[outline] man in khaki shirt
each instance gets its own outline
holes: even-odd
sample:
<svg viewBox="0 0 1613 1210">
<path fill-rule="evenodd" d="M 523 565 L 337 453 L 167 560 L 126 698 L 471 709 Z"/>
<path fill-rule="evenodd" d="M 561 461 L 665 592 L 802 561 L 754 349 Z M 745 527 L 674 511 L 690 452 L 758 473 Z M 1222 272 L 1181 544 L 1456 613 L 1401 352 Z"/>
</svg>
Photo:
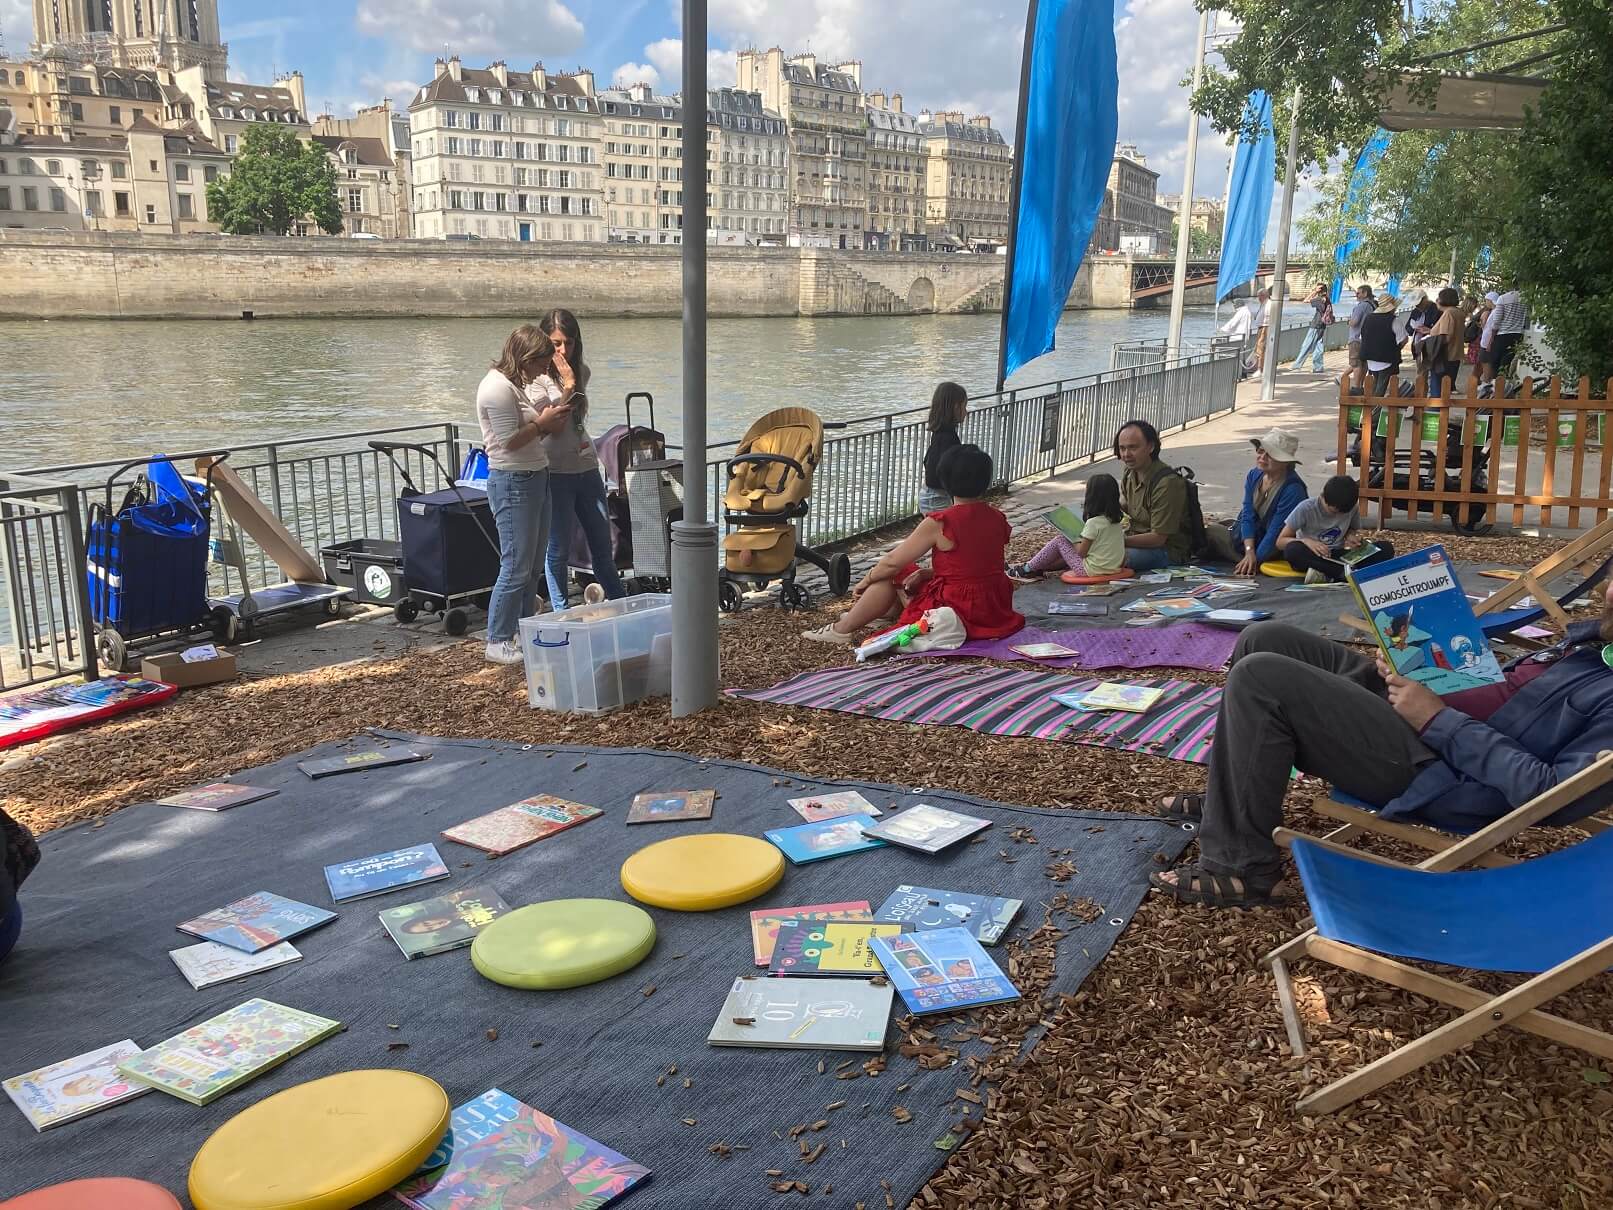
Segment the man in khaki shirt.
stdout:
<svg viewBox="0 0 1613 1210">
<path fill-rule="evenodd" d="M 1146 421 L 1132 420 L 1123 425 L 1115 437 L 1114 453 L 1126 468 L 1121 485 L 1123 506 L 1128 518 L 1125 565 L 1137 571 L 1148 571 L 1186 562 L 1191 556 L 1192 538 L 1188 528 L 1187 483 L 1173 468 L 1159 460 L 1160 441 L 1156 428 Z"/>
</svg>

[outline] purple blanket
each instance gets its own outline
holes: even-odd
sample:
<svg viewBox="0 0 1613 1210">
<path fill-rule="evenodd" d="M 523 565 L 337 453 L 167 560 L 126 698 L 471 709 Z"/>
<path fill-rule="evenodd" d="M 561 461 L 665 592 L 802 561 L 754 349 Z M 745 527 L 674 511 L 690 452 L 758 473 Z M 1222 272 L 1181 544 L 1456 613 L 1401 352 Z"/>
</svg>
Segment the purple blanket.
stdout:
<svg viewBox="0 0 1613 1210">
<path fill-rule="evenodd" d="M 969 640 L 958 648 L 901 656 L 911 658 L 970 656 L 1008 661 L 1026 659 L 1010 649 L 1034 643 L 1055 642 L 1078 652 L 1078 657 L 1030 661 L 1038 665 L 1054 668 L 1078 667 L 1082 669 L 1164 667 L 1191 668 L 1217 672 L 1226 666 L 1237 641 L 1236 631 L 1185 620 L 1154 628 L 1126 627 L 1049 631 L 1028 627 L 1005 639 Z"/>
</svg>

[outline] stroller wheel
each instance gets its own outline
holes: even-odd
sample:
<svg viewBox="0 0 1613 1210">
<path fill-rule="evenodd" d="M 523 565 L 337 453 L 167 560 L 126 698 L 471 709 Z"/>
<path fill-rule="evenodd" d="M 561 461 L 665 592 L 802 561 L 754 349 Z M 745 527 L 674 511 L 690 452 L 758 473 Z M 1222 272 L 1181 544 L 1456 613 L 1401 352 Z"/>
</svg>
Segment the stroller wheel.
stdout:
<svg viewBox="0 0 1613 1210">
<path fill-rule="evenodd" d="M 807 608 L 810 602 L 809 594 L 803 585 L 789 581 L 781 586 L 781 602 L 784 608 L 792 610 Z"/>
<path fill-rule="evenodd" d="M 830 593 L 836 597 L 844 595 L 849 589 L 851 581 L 851 563 L 848 555 L 841 553 L 831 558 L 828 573 Z"/>
<path fill-rule="evenodd" d="M 114 630 L 108 629 L 98 632 L 96 644 L 99 661 L 106 668 L 114 672 L 123 671 L 127 654 L 127 647 L 121 635 Z"/>
<path fill-rule="evenodd" d="M 448 610 L 444 615 L 443 620 L 444 631 L 449 635 L 457 637 L 465 634 L 468 629 L 468 616 L 463 609 L 456 608 Z"/>
<path fill-rule="evenodd" d="M 323 605 L 323 611 L 327 617 L 335 618 L 341 616 L 342 598 L 336 597 L 325 601 Z"/>
<path fill-rule="evenodd" d="M 393 612 L 396 620 L 400 623 L 406 624 L 415 621 L 420 612 L 418 603 L 412 598 L 406 597 L 399 600 L 394 606 Z"/>
<path fill-rule="evenodd" d="M 722 579 L 719 585 L 719 609 L 725 613 L 733 613 L 739 610 L 741 603 L 741 596 L 737 585 L 732 580 Z"/>
</svg>

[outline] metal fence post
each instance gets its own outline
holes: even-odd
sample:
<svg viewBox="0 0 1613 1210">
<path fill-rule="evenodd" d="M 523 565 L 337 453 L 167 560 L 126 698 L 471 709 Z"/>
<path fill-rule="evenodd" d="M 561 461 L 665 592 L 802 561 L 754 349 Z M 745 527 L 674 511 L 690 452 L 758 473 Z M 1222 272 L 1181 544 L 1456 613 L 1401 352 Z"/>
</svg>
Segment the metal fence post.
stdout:
<svg viewBox="0 0 1613 1210">
<path fill-rule="evenodd" d="M 283 521 L 285 517 L 281 485 L 277 445 L 271 444 L 266 446 L 267 460 L 271 489 L 273 495 L 275 515 Z"/>
<path fill-rule="evenodd" d="M 69 485 L 60 492 L 67 531 L 68 561 L 67 577 L 70 581 L 76 615 L 76 634 L 80 649 L 80 667 L 87 682 L 98 678 L 98 662 L 86 575 L 87 563 L 86 546 L 77 491 Z"/>
<path fill-rule="evenodd" d="M 446 451 L 449 455 L 448 464 L 450 471 L 456 475 L 461 464 L 460 443 L 458 437 L 458 424 L 454 422 L 445 422 L 443 427 Z"/>
<path fill-rule="evenodd" d="M 883 473 L 880 477 L 881 489 L 879 515 L 881 522 L 892 518 L 892 483 L 895 473 L 893 448 L 893 417 L 888 413 L 884 419 L 884 427 L 881 448 L 881 457 L 883 464 Z"/>
</svg>

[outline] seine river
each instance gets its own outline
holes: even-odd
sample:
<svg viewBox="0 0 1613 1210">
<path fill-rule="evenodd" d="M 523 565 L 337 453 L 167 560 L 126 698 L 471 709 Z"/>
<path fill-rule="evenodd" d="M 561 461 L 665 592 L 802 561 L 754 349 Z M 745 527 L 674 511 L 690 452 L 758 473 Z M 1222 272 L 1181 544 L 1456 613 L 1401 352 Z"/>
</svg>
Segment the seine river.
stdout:
<svg viewBox="0 0 1613 1210">
<path fill-rule="evenodd" d="M 509 320 L 324 319 L 258 321 L 25 321 L 0 323 L 0 419 L 6 470 L 42 466 L 424 422 L 458 420 L 474 424 L 474 388 L 512 325 Z M 831 420 L 925 405 L 936 381 L 954 379 L 976 394 L 993 387 L 1000 316 L 959 316 L 713 320 L 709 332 L 709 432 L 713 443 L 739 436 L 751 420 L 774 407 L 805 404 Z M 677 441 L 681 388 L 679 321 L 671 319 L 586 320 L 584 334 L 593 377 L 590 427 L 596 432 L 622 418 L 625 393 L 649 390 L 655 397 L 657 425 Z M 1168 316 L 1162 311 L 1066 311 L 1055 350 L 1016 375 L 1009 385 L 1028 385 L 1107 369 L 1113 342 L 1164 335 Z M 1210 308 L 1188 312 L 1185 340 L 1206 341 L 1215 321 Z"/>
</svg>

